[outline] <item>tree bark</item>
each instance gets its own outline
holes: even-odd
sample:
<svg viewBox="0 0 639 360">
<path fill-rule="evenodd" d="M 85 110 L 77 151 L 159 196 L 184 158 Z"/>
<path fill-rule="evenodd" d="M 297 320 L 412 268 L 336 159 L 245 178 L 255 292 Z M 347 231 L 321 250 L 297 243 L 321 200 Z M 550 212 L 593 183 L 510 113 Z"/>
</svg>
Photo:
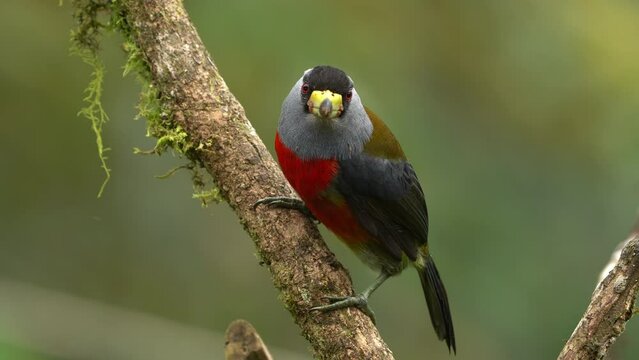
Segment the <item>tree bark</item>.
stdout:
<svg viewBox="0 0 639 360">
<path fill-rule="evenodd" d="M 359 310 L 353 308 L 322 314 L 308 311 L 310 307 L 323 303 L 323 297 L 329 295 L 349 295 L 353 293 L 350 277 L 321 239 L 316 227 L 309 219 L 294 211 L 261 207 L 253 209 L 253 203 L 263 197 L 276 195 L 295 196 L 276 164 L 249 122 L 241 105 L 229 90 L 201 41 L 180 0 L 124 0 L 121 5 L 122 12 L 132 31 L 132 38 L 141 51 L 151 71 L 152 81 L 162 95 L 163 104 L 168 107 L 175 122 L 187 132 L 192 142 L 201 145 L 196 151 L 196 157 L 213 177 L 224 198 L 230 205 L 253 239 L 263 262 L 271 272 L 274 284 L 281 293 L 281 298 L 313 348 L 317 359 L 392 359 L 392 354 L 370 319 Z"/>
<path fill-rule="evenodd" d="M 624 331 L 626 322 L 632 317 L 635 303 L 639 289 L 639 220 L 628 239 L 614 268 L 598 285 L 593 294 L 592 299 L 584 315 L 558 357 L 559 360 L 603 359 L 606 355 L 609 348 L 616 340 L 619 335 Z"/>
</svg>

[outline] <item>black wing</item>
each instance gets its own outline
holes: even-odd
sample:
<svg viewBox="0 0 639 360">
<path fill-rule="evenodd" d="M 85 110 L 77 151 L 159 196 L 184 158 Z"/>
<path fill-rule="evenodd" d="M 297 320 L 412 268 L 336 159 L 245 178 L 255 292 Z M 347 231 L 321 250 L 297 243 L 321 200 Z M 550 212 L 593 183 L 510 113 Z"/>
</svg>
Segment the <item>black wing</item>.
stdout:
<svg viewBox="0 0 639 360">
<path fill-rule="evenodd" d="M 399 260 L 404 252 L 413 262 L 417 257 L 418 247 L 427 243 L 428 227 L 428 214 L 423 192 L 413 168 L 407 161 L 401 159 L 390 160 L 363 154 L 358 157 L 340 161 L 340 169 L 336 185 L 340 193 L 344 196 L 352 211 L 363 227 L 377 238 L 383 246 L 395 257 Z"/>
</svg>

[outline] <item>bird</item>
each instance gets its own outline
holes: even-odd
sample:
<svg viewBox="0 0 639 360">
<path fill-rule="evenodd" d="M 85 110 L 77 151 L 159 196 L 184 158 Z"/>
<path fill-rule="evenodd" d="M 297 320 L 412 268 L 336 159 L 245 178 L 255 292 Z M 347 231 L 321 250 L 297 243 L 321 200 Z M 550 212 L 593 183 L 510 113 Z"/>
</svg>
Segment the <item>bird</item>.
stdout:
<svg viewBox="0 0 639 360">
<path fill-rule="evenodd" d="M 351 78 L 343 70 L 327 65 L 319 65 L 305 71 L 290 91 L 283 102 L 275 139 L 275 148 L 281 171 L 300 198 L 276 196 L 258 200 L 255 204 L 300 210 L 323 224 L 359 256 L 363 262 L 380 273 L 373 284 L 357 295 L 348 297 L 328 296 L 329 304 L 312 307 L 311 310 L 325 312 L 350 307 L 360 308 L 375 321 L 374 315 L 368 304 L 369 296 L 387 279 L 400 273 L 411 264 L 418 272 L 433 327 L 439 339 L 445 341 L 449 351 L 456 353 L 455 334 L 446 290 L 431 255 L 428 240 L 429 220 L 424 194 L 414 169 L 407 159 L 399 143 L 389 128 L 379 117 L 363 104 Z"/>
</svg>

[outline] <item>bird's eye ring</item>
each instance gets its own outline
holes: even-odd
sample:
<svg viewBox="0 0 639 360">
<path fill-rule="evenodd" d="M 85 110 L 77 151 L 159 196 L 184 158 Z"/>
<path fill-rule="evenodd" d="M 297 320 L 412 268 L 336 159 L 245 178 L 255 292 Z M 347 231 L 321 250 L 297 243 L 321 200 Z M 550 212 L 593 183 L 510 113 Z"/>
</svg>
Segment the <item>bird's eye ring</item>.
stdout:
<svg viewBox="0 0 639 360">
<path fill-rule="evenodd" d="M 301 90 L 302 94 L 306 94 L 308 93 L 310 89 L 309 85 L 305 83 L 305 84 L 302 85 Z"/>
<path fill-rule="evenodd" d="M 348 91 L 346 94 L 346 96 L 345 96 L 347 101 L 350 101 L 352 99 L 352 95 L 353 95 L 352 91 Z"/>
</svg>

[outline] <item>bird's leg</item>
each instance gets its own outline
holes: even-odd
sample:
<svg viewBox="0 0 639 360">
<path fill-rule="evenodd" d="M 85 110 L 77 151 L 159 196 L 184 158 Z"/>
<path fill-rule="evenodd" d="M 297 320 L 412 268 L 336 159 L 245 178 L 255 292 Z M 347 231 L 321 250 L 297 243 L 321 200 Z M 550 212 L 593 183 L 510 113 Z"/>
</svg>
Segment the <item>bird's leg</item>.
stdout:
<svg viewBox="0 0 639 360">
<path fill-rule="evenodd" d="M 375 322 L 375 318 L 374 313 L 368 305 L 368 299 L 373 292 L 384 282 L 388 279 L 391 275 L 384 271 L 383 270 L 372 285 L 371 285 L 358 295 L 343 297 L 326 297 L 332 304 L 320 306 L 317 306 L 310 309 L 312 311 L 318 311 L 325 312 L 350 307 L 358 307 L 371 318 L 374 324 Z"/>
<path fill-rule="evenodd" d="M 260 205 L 266 205 L 268 206 L 282 208 L 298 210 L 299 211 L 316 222 L 319 223 L 319 222 L 306 206 L 302 200 L 295 198 L 286 197 L 280 196 L 275 197 L 269 197 L 261 199 L 254 203 L 253 208 L 255 208 Z"/>
</svg>

